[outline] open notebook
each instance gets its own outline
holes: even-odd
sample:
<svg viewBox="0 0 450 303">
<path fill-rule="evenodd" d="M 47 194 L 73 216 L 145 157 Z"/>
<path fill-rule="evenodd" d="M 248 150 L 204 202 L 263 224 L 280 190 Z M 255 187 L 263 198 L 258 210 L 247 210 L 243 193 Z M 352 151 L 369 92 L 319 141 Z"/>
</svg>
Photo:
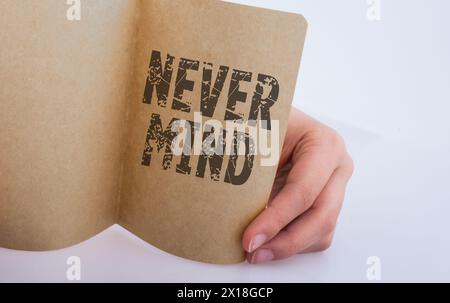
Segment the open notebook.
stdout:
<svg viewBox="0 0 450 303">
<path fill-rule="evenodd" d="M 277 169 L 277 165 L 261 165 L 262 155 L 249 153 L 248 135 L 243 138 L 244 153 L 225 155 L 212 153 L 188 154 L 197 143 L 219 133 L 237 150 L 238 132 L 228 133 L 216 125 L 207 132 L 205 121 L 263 121 L 269 133 L 275 131 L 273 121 L 282 143 L 286 129 L 305 37 L 307 24 L 303 16 L 210 0 L 97 0 L 81 1 L 81 20 L 69 21 L 66 0 L 1 0 L 0 5 L 0 234 L 0 246 L 20 250 L 52 250 L 76 244 L 117 223 L 159 248 L 182 257 L 211 263 L 235 263 L 245 258 L 240 239 L 245 228 L 265 207 Z M 178 154 L 172 150 L 174 140 L 188 129 L 192 126 L 192 141 L 177 141 L 184 153 Z M 186 127 L 172 128 L 176 121 L 184 121 Z M 210 147 L 218 147 L 219 137 Z"/>
</svg>

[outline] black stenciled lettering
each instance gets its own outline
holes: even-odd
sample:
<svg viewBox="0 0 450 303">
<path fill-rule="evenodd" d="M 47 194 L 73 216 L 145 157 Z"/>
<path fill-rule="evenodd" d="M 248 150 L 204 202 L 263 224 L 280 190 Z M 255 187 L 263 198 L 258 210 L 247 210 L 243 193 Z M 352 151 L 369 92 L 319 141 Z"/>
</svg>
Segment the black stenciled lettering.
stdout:
<svg viewBox="0 0 450 303">
<path fill-rule="evenodd" d="M 202 83 L 201 98 L 201 102 L 200 106 L 202 115 L 206 117 L 213 117 L 217 103 L 220 96 L 226 79 L 229 71 L 229 67 L 225 66 L 220 66 L 216 79 L 211 90 L 212 80 L 212 63 L 204 63 Z"/>
<path fill-rule="evenodd" d="M 247 182 L 251 174 L 253 168 L 254 154 L 254 143 L 248 134 L 240 132 L 234 131 L 232 147 L 232 155 L 230 155 L 228 165 L 226 171 L 225 178 L 224 182 L 236 185 L 242 185 Z M 239 145 L 243 143 L 245 144 L 245 161 L 241 173 L 237 175 L 236 167 L 237 169 L 237 162 L 239 157 L 238 153 Z"/>
<path fill-rule="evenodd" d="M 257 80 L 258 81 L 256 87 L 253 97 L 249 117 L 249 121 L 256 121 L 260 112 L 261 114 L 261 120 L 265 121 L 267 122 L 262 124 L 267 130 L 271 130 L 270 108 L 274 105 L 278 98 L 279 92 L 279 83 L 274 77 L 262 74 L 259 74 Z"/>
<path fill-rule="evenodd" d="M 221 173 L 223 162 L 224 157 L 225 147 L 224 139 L 226 135 L 226 131 L 222 130 L 223 135 L 219 139 L 218 143 L 214 135 L 215 130 L 211 127 L 211 131 L 205 131 L 203 137 L 203 146 L 201 155 L 199 156 L 197 168 L 196 172 L 196 176 L 199 177 L 204 178 L 205 173 L 207 164 L 209 164 L 210 170 L 210 176 L 211 180 L 215 181 L 219 181 L 221 177 Z M 207 144 L 212 150 L 204 150 Z M 218 155 L 217 151 L 221 151 Z"/>
<path fill-rule="evenodd" d="M 152 145 L 156 145 L 157 151 L 158 153 L 165 145 L 165 153 L 163 159 L 163 169 L 170 169 L 173 156 L 173 152 L 171 146 L 173 140 L 177 134 L 176 132 L 172 131 L 172 126 L 178 119 L 173 118 L 169 124 L 163 132 L 163 128 L 161 119 L 159 114 L 152 114 L 149 127 L 147 133 L 143 155 L 141 164 L 145 166 L 150 166 L 152 154 L 154 150 Z"/>
<path fill-rule="evenodd" d="M 193 147 L 195 131 L 196 128 L 198 128 L 198 124 L 197 127 L 194 122 L 190 121 L 186 121 L 187 124 L 189 124 L 190 130 L 190 145 L 187 147 L 186 142 L 184 142 L 184 149 L 187 148 L 187 153 L 183 152 L 181 156 L 180 163 L 176 165 L 176 172 L 182 174 L 190 175 L 191 173 L 191 168 L 189 164 L 191 158 L 190 153 Z M 188 138 L 184 138 L 185 141 Z"/>
<path fill-rule="evenodd" d="M 240 82 L 245 81 L 250 82 L 252 78 L 252 73 L 233 69 L 231 79 L 228 97 L 227 108 L 225 116 L 225 120 L 241 120 L 243 117 L 235 112 L 237 102 L 246 103 L 247 93 L 240 91 Z"/>
<path fill-rule="evenodd" d="M 151 104 L 153 93 L 156 87 L 157 102 L 159 106 L 166 107 L 171 79 L 172 77 L 174 57 L 169 54 L 168 53 L 164 68 L 163 70 L 161 59 L 161 53 L 158 51 L 152 51 L 152 53 L 149 66 L 148 75 L 144 92 L 143 103 Z"/>
<path fill-rule="evenodd" d="M 194 82 L 187 79 L 187 74 L 189 70 L 193 70 L 198 71 L 199 67 L 199 61 L 181 58 L 179 64 L 179 66 L 177 74 L 173 101 L 172 105 L 172 109 L 177 110 L 184 112 L 190 112 L 191 108 L 191 104 L 183 100 L 183 95 L 184 91 L 193 91 L 194 87 Z"/>
</svg>

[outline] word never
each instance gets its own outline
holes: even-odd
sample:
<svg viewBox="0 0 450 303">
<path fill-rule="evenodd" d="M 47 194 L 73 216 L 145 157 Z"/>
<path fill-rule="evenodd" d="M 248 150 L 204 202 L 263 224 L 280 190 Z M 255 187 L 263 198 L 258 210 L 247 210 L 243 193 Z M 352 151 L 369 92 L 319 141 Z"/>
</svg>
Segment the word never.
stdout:
<svg viewBox="0 0 450 303">
<path fill-rule="evenodd" d="M 156 90 L 157 104 L 161 107 L 167 107 L 168 96 L 173 73 L 175 57 L 168 54 L 164 67 L 162 66 L 161 55 L 160 51 L 152 51 L 147 80 L 144 95 L 143 102 L 147 104 L 151 104 L 154 90 Z M 250 110 L 247 120 L 257 120 L 260 114 L 262 120 L 267 121 L 266 128 L 271 131 L 270 108 L 274 105 L 278 98 L 279 92 L 279 86 L 278 82 L 274 77 L 258 73 L 256 87 L 252 99 Z M 221 94 L 230 69 L 228 66 L 220 65 L 214 84 L 212 84 L 212 72 L 213 64 L 204 62 L 201 85 L 200 113 L 205 117 L 213 117 L 219 98 Z M 183 112 L 191 112 L 192 103 L 183 99 L 184 91 L 194 91 L 194 81 L 187 79 L 187 71 L 199 71 L 200 62 L 195 60 L 180 58 L 177 73 L 173 99 L 171 109 Z M 240 90 L 240 82 L 252 82 L 252 73 L 235 69 L 233 69 L 231 73 L 226 109 L 224 120 L 244 120 L 243 115 L 236 112 L 236 108 L 237 102 L 247 103 L 247 93 Z"/>
</svg>

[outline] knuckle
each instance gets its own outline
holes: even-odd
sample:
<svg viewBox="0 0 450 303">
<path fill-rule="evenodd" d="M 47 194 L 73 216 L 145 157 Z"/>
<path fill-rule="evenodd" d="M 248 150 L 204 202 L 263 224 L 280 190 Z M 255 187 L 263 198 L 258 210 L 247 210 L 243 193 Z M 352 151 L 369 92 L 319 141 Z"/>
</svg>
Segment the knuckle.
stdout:
<svg viewBox="0 0 450 303">
<path fill-rule="evenodd" d="M 311 187 L 307 186 L 297 185 L 296 189 L 297 188 L 299 200 L 298 203 L 300 203 L 301 208 L 307 208 L 312 205 L 316 197 L 316 194 Z"/>
<path fill-rule="evenodd" d="M 275 234 L 279 231 L 283 229 L 285 225 L 282 214 L 281 215 L 280 209 L 274 206 L 269 206 L 268 210 L 271 212 L 270 215 L 271 220 L 269 220 L 269 227 L 273 234 Z"/>
<path fill-rule="evenodd" d="M 336 225 L 336 220 L 334 217 L 334 216 L 328 214 L 323 216 L 322 215 L 321 221 L 322 231 L 323 229 L 324 233 L 329 234 L 334 232 Z"/>
<path fill-rule="evenodd" d="M 296 241 L 289 241 L 285 247 L 285 250 L 283 254 L 284 257 L 288 257 L 296 254 L 298 250 L 298 248 L 295 242 Z"/>
<path fill-rule="evenodd" d="M 343 138 L 337 131 L 327 126 L 322 129 L 320 139 L 321 143 L 320 146 L 328 150 L 332 150 L 334 155 L 336 156 L 336 161 L 340 162 L 348 156 L 345 140 Z"/>
<path fill-rule="evenodd" d="M 340 167 L 350 176 L 352 176 L 354 172 L 355 168 L 354 162 L 351 156 L 346 152 L 344 157 L 342 161 L 342 163 Z"/>
<path fill-rule="evenodd" d="M 353 160 L 351 156 L 348 153 L 347 155 L 347 160 L 346 158 L 347 164 L 347 165 L 350 175 L 353 175 L 355 169 L 355 165 Z"/>
<path fill-rule="evenodd" d="M 320 251 L 325 251 L 329 249 L 331 247 L 333 238 L 331 235 L 320 242 L 317 249 Z"/>
<path fill-rule="evenodd" d="M 331 128 L 327 127 L 323 133 L 324 135 L 324 140 L 325 138 L 327 144 L 334 147 L 334 148 L 338 148 L 340 150 L 345 150 L 345 146 L 344 141 L 341 135 L 335 130 Z"/>
</svg>

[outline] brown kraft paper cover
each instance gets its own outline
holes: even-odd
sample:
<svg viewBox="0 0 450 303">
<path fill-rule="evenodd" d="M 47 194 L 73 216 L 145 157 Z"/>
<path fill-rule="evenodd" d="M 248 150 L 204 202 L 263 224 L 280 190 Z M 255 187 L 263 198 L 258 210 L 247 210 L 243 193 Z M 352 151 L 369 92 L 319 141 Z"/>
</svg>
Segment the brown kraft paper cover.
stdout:
<svg viewBox="0 0 450 303">
<path fill-rule="evenodd" d="M 135 28 L 134 19 L 136 2 L 117 0 L 82 1 L 82 21 L 69 22 L 65 16 L 69 6 L 62 0 L 0 0 L 0 246 L 26 250 L 51 250 L 71 245 L 87 239 L 114 223 L 117 210 L 121 156 L 121 142 L 131 57 L 130 51 Z"/>
<path fill-rule="evenodd" d="M 226 130 L 227 121 L 243 125 L 267 121 L 258 130 L 272 138 L 275 133 L 279 138 L 278 155 L 285 134 L 306 32 L 306 21 L 299 15 L 254 8 L 212 0 L 150 0 L 134 1 L 108 0 L 82 1 L 82 20 L 69 23 L 65 14 L 67 3 L 57 0 L 0 1 L 0 82 L 2 86 L 0 92 L 0 247 L 27 250 L 49 250 L 65 247 L 85 240 L 113 224 L 118 223 L 148 242 L 172 254 L 195 260 L 214 263 L 235 263 L 244 259 L 241 239 L 244 229 L 266 205 L 276 171 L 276 161 L 267 166 L 267 157 L 259 152 L 260 137 L 251 137 L 246 127 L 242 133 Z M 205 144 L 225 154 L 206 154 Z M 181 154 L 174 151 L 175 141 Z"/>
<path fill-rule="evenodd" d="M 298 15 L 236 5 L 218 1 L 186 0 L 166 1 L 146 1 L 142 3 L 135 55 L 133 95 L 130 100 L 129 129 L 122 188 L 119 223 L 140 237 L 160 248 L 173 254 L 190 259 L 215 263 L 235 263 L 244 259 L 241 237 L 245 228 L 267 204 L 277 166 L 261 166 L 258 152 L 252 160 L 241 155 L 236 162 L 229 156 L 213 156 L 211 162 L 198 155 L 176 156 L 165 148 L 175 134 L 171 132 L 171 122 L 178 119 L 190 121 L 186 128 L 194 127 L 195 113 L 201 113 L 203 123 L 213 118 L 225 124 L 225 119 L 260 119 L 265 106 L 270 107 L 270 120 L 279 120 L 281 143 L 285 132 L 295 86 L 306 29 L 304 17 Z M 266 100 L 257 99 L 266 84 L 273 90 L 265 94 Z"/>
</svg>

